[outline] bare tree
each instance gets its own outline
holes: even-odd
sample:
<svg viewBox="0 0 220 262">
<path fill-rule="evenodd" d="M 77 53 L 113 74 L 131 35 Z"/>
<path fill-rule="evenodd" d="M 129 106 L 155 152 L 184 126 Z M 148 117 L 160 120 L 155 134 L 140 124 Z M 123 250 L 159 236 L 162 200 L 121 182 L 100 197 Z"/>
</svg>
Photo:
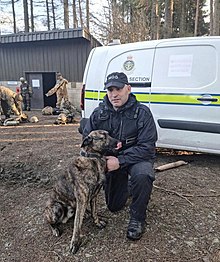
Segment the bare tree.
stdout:
<svg viewBox="0 0 220 262">
<path fill-rule="evenodd" d="M 27 0 L 23 0 L 23 8 L 24 18 L 25 32 L 29 32 L 29 19 L 28 6 L 28 2 Z"/>
<path fill-rule="evenodd" d="M 64 6 L 63 4 L 64 8 L 64 25 L 65 29 L 68 29 L 69 27 L 69 7 L 68 0 L 64 0 L 63 2 Z"/>
<path fill-rule="evenodd" d="M 56 23 L 55 10 L 54 0 L 51 0 L 52 15 L 53 24 L 53 28 L 56 29 Z"/>
<path fill-rule="evenodd" d="M 30 0 L 30 6 L 31 16 L 30 14 L 31 22 L 31 30 L 33 33 L 35 28 L 34 23 L 34 13 L 33 9 L 34 11 L 33 4 L 33 0 Z"/>
<path fill-rule="evenodd" d="M 181 1 L 180 10 L 180 36 L 184 37 L 183 36 L 185 35 L 186 29 L 186 1 L 188 0 L 183 0 Z"/>
<path fill-rule="evenodd" d="M 198 27 L 199 15 L 199 0 L 197 0 L 196 3 L 196 8 L 195 23 L 194 32 L 194 36 L 197 36 L 198 31 Z"/>
<path fill-rule="evenodd" d="M 82 11 L 81 0 L 78 0 L 79 8 L 80 24 L 82 28 L 83 26 L 83 18 Z"/>
<path fill-rule="evenodd" d="M 48 0 L 46 0 L 46 6 L 47 20 L 47 29 L 50 30 L 50 15 L 49 4 Z"/>
<path fill-rule="evenodd" d="M 164 38 L 170 38 L 172 35 L 173 16 L 173 0 L 165 0 L 165 14 L 164 31 Z"/>
<path fill-rule="evenodd" d="M 213 35 L 213 21 L 214 19 L 213 14 L 214 16 L 213 9 L 213 0 L 210 0 L 210 35 Z"/>
<path fill-rule="evenodd" d="M 220 27 L 219 25 L 220 21 L 220 0 L 215 0 L 214 3 L 214 16 L 213 31 L 213 35 L 219 35 L 220 33 L 220 29 L 219 31 Z"/>
<path fill-rule="evenodd" d="M 16 33 L 16 21 L 15 6 L 15 0 L 12 0 L 12 9 L 13 23 L 13 32 Z"/>
<path fill-rule="evenodd" d="M 89 4 L 89 0 L 86 0 L 86 26 L 89 31 L 90 25 L 90 11 Z"/>
<path fill-rule="evenodd" d="M 150 36 L 152 40 L 160 39 L 159 38 L 159 15 L 158 13 L 159 9 L 158 4 L 158 0 L 153 0 L 152 2 L 151 19 L 151 32 Z"/>
<path fill-rule="evenodd" d="M 118 26 L 119 22 L 118 24 L 120 17 L 120 13 L 119 9 L 117 5 L 117 1 L 116 0 L 112 0 L 111 2 L 112 18 L 112 39 L 118 39 L 120 38 L 120 34 L 118 30 Z"/>
<path fill-rule="evenodd" d="M 77 28 L 78 26 L 78 22 L 76 8 L 76 0 L 73 0 L 72 5 L 73 20 L 73 28 Z"/>
</svg>

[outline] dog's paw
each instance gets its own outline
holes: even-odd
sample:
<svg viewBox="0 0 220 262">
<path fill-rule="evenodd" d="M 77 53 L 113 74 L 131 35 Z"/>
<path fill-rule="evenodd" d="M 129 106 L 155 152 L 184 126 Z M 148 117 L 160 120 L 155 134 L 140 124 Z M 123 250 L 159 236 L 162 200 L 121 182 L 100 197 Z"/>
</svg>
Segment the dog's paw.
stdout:
<svg viewBox="0 0 220 262">
<path fill-rule="evenodd" d="M 52 228 L 52 232 L 54 236 L 59 237 L 61 235 L 61 231 L 57 228 Z"/>
<path fill-rule="evenodd" d="M 96 223 L 96 226 L 100 229 L 102 229 L 106 227 L 107 223 L 107 221 L 101 220 L 100 219 L 98 223 Z"/>
<path fill-rule="evenodd" d="M 72 244 L 71 242 L 70 247 L 70 251 L 72 254 L 76 254 L 79 249 L 79 248 L 81 244 L 81 242 L 76 242 Z"/>
</svg>

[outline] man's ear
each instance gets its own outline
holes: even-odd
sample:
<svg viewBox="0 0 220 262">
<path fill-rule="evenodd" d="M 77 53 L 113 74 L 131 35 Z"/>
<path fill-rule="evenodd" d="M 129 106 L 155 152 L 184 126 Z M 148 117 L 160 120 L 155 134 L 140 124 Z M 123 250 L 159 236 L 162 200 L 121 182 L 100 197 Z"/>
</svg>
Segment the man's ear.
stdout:
<svg viewBox="0 0 220 262">
<path fill-rule="evenodd" d="M 131 85 L 127 85 L 127 88 L 130 95 L 131 92 Z"/>
<path fill-rule="evenodd" d="M 89 136 L 88 136 L 84 138 L 82 142 L 81 147 L 82 148 L 91 144 L 93 140 L 93 138 Z"/>
</svg>

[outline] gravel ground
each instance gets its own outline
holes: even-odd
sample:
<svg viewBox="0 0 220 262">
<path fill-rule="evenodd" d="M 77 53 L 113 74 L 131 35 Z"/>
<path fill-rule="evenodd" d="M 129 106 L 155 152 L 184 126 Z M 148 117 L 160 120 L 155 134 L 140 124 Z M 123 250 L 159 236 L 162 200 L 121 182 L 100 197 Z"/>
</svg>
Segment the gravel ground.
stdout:
<svg viewBox="0 0 220 262">
<path fill-rule="evenodd" d="M 40 111 L 30 111 L 28 116 L 37 115 L 39 119 L 39 123 L 25 123 L 15 127 L 0 127 L 0 177 L 1 181 L 0 188 L 0 206 L 1 210 L 0 223 L 0 261 L 9 262 L 54 262 L 58 261 L 101 262 L 121 261 L 148 262 L 163 262 L 190 261 L 220 262 L 220 156 L 158 149 L 155 167 L 168 163 L 180 160 L 188 161 L 187 165 L 157 173 L 152 195 L 148 210 L 146 230 L 141 240 L 134 242 L 126 239 L 126 229 L 129 217 L 128 212 L 129 201 L 124 210 L 114 214 L 108 211 L 104 202 L 103 192 L 100 193 L 98 207 L 99 214 L 109 221 L 107 227 L 102 230 L 96 228 L 90 218 L 86 218 L 83 225 L 83 244 L 76 256 L 69 253 L 69 244 L 71 239 L 73 220 L 63 226 L 63 234 L 57 238 L 53 236 L 45 223 L 42 215 L 46 200 L 51 190 L 56 175 L 65 170 L 70 159 L 79 153 L 81 138 L 78 132 L 79 116 L 74 124 L 58 126 L 53 124 L 57 116 L 43 116 Z"/>
</svg>

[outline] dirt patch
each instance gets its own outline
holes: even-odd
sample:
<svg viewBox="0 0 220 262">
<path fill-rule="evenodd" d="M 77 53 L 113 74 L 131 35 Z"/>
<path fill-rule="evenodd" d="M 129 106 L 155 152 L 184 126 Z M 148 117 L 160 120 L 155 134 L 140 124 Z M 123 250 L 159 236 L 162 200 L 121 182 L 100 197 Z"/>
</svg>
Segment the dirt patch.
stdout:
<svg viewBox="0 0 220 262">
<path fill-rule="evenodd" d="M 71 255 L 68 250 L 72 232 L 72 220 L 63 226 L 63 233 L 61 237 L 57 238 L 53 236 L 44 221 L 42 215 L 46 200 L 50 192 L 55 176 L 65 169 L 70 159 L 79 153 L 81 137 L 78 133 L 78 118 L 75 124 L 71 124 L 59 126 L 53 124 L 57 116 L 43 116 L 40 111 L 29 112 L 29 116 L 35 115 L 39 116 L 39 123 L 26 123 L 16 127 L 0 127 L 0 176 L 1 180 L 0 191 L 0 206 L 1 210 L 0 223 L 0 245 L 1 261 L 31 262 L 76 261 L 82 262 L 125 261 L 145 261 L 150 262 L 173 261 L 193 261 L 216 262 L 220 260 L 220 156 L 166 150 L 158 150 L 155 166 L 179 160 L 186 160 L 189 164 L 173 169 L 158 173 L 148 211 L 146 232 L 140 241 L 133 242 L 126 239 L 126 229 L 129 217 L 128 212 L 128 205 L 120 212 L 113 214 L 107 210 L 104 202 L 103 191 L 100 195 L 98 207 L 99 214 L 109 220 L 106 228 L 102 230 L 97 229 L 88 217 L 83 226 L 83 244 L 77 255 Z"/>
</svg>

